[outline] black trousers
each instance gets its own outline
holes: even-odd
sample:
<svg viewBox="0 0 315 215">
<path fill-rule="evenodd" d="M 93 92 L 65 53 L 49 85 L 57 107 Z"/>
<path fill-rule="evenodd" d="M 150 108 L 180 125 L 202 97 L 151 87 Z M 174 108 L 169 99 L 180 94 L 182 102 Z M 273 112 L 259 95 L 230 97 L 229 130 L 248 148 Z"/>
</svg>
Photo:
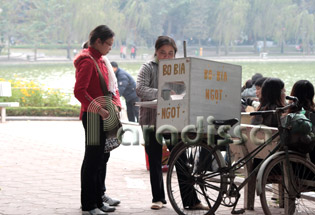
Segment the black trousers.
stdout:
<svg viewBox="0 0 315 215">
<path fill-rule="evenodd" d="M 81 169 L 81 203 L 83 211 L 87 211 L 102 206 L 103 201 L 102 198 L 106 189 L 105 185 L 106 171 L 107 163 L 111 153 L 104 153 L 104 145 L 106 137 L 103 131 L 103 120 L 100 120 L 100 127 L 99 125 L 100 133 L 100 145 L 87 145 L 87 113 L 85 112 L 82 117 L 82 121 L 85 131 L 85 151 L 84 158 Z"/>
<path fill-rule="evenodd" d="M 147 140 L 145 143 L 145 149 L 148 156 L 149 163 L 150 169 L 150 179 L 152 196 L 153 196 L 152 202 L 160 201 L 166 204 L 165 196 L 163 180 L 162 163 L 162 145 L 157 142 L 155 135 L 155 130 L 145 131 L 143 135 L 148 135 L 143 139 Z M 186 165 L 185 163 L 187 159 L 186 155 L 183 153 L 178 161 L 175 165 L 177 172 L 177 176 L 179 180 L 180 191 L 182 199 L 183 205 L 184 207 L 189 206 L 193 206 L 201 202 L 197 197 L 196 191 L 194 189 L 192 185 L 185 183 L 188 179 L 184 169 Z M 171 150 L 172 146 L 167 147 Z"/>
<path fill-rule="evenodd" d="M 138 123 L 139 113 L 139 107 L 134 105 L 134 103 L 140 101 L 138 100 L 140 99 L 137 98 L 133 99 L 127 102 L 126 100 L 126 104 L 128 120 L 131 122 L 135 122 L 137 121 Z"/>
</svg>

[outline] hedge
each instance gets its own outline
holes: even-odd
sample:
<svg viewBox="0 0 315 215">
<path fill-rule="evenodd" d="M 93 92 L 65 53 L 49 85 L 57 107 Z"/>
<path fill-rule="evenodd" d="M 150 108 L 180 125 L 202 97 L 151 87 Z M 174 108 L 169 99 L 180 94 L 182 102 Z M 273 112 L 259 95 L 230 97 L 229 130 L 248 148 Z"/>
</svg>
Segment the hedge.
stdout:
<svg viewBox="0 0 315 215">
<path fill-rule="evenodd" d="M 6 110 L 8 116 L 56 116 L 56 117 L 60 116 L 75 117 L 79 117 L 80 111 L 80 107 L 72 106 L 74 107 L 15 107 L 7 108 L 7 112 Z"/>
</svg>

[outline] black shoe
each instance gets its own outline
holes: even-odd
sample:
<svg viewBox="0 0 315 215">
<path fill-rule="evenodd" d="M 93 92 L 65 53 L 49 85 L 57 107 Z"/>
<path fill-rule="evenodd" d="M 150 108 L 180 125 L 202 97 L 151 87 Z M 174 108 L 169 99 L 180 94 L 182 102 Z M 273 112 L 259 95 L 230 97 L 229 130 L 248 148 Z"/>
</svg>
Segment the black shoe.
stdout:
<svg viewBox="0 0 315 215">
<path fill-rule="evenodd" d="M 103 206 L 99 207 L 100 210 L 104 212 L 114 212 L 115 211 L 115 207 L 112 207 L 107 204 L 108 203 L 103 203 Z"/>
<path fill-rule="evenodd" d="M 102 198 L 104 202 L 105 203 L 106 203 L 110 206 L 118 206 L 116 205 L 120 204 L 120 200 L 114 199 L 110 197 L 105 194 L 104 194 Z"/>
<path fill-rule="evenodd" d="M 95 209 L 88 211 L 82 211 L 82 215 L 106 215 L 106 213 L 105 213 L 101 210 L 99 208 L 95 208 Z"/>
</svg>

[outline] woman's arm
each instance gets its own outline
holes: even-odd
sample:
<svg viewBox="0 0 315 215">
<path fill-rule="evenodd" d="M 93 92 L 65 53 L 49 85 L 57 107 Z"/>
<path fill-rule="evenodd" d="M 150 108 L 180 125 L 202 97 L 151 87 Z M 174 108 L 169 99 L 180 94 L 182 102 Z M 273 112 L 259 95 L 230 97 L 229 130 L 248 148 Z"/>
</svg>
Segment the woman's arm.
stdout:
<svg viewBox="0 0 315 215">
<path fill-rule="evenodd" d="M 154 68 L 148 64 L 143 64 L 139 72 L 137 79 L 136 94 L 137 92 L 138 97 L 145 101 L 149 101 L 152 100 L 157 99 L 158 91 L 157 86 L 153 86 L 155 85 L 152 83 L 156 82 L 157 84 L 157 71 L 154 71 Z"/>
<path fill-rule="evenodd" d="M 91 60 L 87 58 L 83 59 L 82 59 L 77 68 L 76 73 L 76 80 L 74 88 L 74 94 L 76 98 L 80 101 L 80 103 L 87 107 L 93 100 L 93 99 L 87 91 L 87 89 L 89 85 L 93 71 L 95 67 L 94 62 Z"/>
</svg>

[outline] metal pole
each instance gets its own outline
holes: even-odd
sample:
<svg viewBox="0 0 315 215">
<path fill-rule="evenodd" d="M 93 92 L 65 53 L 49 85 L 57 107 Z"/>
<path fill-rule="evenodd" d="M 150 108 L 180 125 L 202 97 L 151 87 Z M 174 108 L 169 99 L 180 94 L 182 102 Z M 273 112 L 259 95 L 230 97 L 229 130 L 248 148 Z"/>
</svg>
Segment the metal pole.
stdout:
<svg viewBox="0 0 315 215">
<path fill-rule="evenodd" d="M 185 41 L 184 39 L 183 44 L 184 58 L 188 57 L 187 56 L 186 49 L 186 39 Z"/>
</svg>

